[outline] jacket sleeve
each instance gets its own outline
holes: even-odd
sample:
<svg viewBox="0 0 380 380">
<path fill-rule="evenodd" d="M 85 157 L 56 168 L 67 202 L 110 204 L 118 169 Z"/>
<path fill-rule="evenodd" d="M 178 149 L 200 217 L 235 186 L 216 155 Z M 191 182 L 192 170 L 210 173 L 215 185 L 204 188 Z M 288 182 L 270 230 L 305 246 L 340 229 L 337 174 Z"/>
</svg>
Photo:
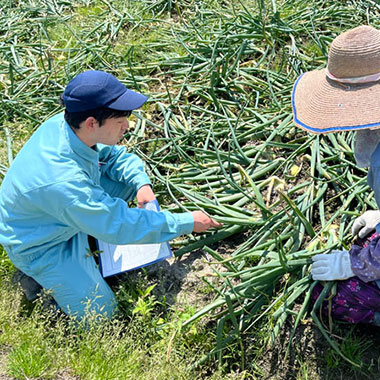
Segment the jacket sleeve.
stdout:
<svg viewBox="0 0 380 380">
<path fill-rule="evenodd" d="M 184 234 L 190 233 L 193 229 L 193 217 L 191 213 L 182 213 L 174 214 L 167 211 L 158 212 L 135 208 L 129 208 L 126 202 L 119 198 L 112 198 L 99 186 L 84 178 L 58 183 L 48 189 L 49 194 L 41 195 L 44 200 L 43 207 L 61 222 L 78 230 L 109 243 L 118 244 L 137 244 L 158 243 L 170 240 Z"/>
<path fill-rule="evenodd" d="M 99 144 L 98 145 L 101 175 L 106 175 L 111 179 L 115 181 L 124 183 L 133 190 L 134 195 L 140 187 L 146 184 L 151 184 L 148 175 L 145 173 L 143 161 L 139 157 L 134 154 L 126 152 L 125 147 L 119 146 L 110 146 Z"/>
<path fill-rule="evenodd" d="M 380 235 L 371 240 L 366 247 L 362 247 L 358 245 L 352 245 L 350 252 L 351 268 L 354 274 L 362 280 L 366 282 L 372 281 L 380 279 Z"/>
</svg>

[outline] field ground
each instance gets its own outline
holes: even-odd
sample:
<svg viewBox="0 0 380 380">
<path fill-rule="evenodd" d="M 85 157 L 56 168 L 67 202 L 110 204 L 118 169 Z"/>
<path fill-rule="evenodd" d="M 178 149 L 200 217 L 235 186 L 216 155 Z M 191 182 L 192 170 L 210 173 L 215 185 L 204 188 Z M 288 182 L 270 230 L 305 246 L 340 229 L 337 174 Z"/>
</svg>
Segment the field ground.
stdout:
<svg viewBox="0 0 380 380">
<path fill-rule="evenodd" d="M 352 241 L 351 228 L 354 218 L 366 210 L 378 208 L 366 181 L 366 170 L 356 168 L 352 151 L 354 133 L 319 136 L 308 135 L 292 124 L 290 95 L 294 81 L 304 71 L 325 67 L 330 43 L 342 31 L 363 24 L 379 27 L 380 4 L 372 0 L 242 0 L 235 2 L 208 0 L 75 0 L 2 0 L 0 6 L 0 182 L 17 153 L 39 124 L 62 109 L 57 100 L 68 80 L 86 68 L 112 72 L 129 87 L 150 95 L 142 111 L 135 112 L 122 144 L 144 160 L 161 207 L 176 212 L 203 209 L 225 224 L 223 228 L 203 235 L 185 236 L 170 242 L 177 260 L 123 276 L 113 284 L 121 310 L 118 318 L 100 323 L 91 319 L 81 325 L 43 308 L 42 299 L 34 305 L 28 304 L 10 282 L 14 268 L 0 246 L 0 379 L 158 379 L 208 379 L 212 380 L 273 379 L 376 379 L 380 377 L 379 327 L 351 326 L 321 317 L 318 307 L 310 305 L 309 299 L 314 284 L 309 273 L 312 254 L 349 247 Z M 333 295 L 334 285 L 326 287 Z"/>
</svg>

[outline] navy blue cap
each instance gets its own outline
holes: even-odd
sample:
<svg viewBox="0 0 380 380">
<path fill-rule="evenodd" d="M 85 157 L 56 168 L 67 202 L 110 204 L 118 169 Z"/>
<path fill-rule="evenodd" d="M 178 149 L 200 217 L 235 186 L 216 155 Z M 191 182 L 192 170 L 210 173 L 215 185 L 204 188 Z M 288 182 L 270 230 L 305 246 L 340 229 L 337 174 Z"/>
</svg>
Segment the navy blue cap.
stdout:
<svg viewBox="0 0 380 380">
<path fill-rule="evenodd" d="M 121 82 L 112 75 L 106 72 L 93 70 L 81 73 L 71 80 L 66 87 L 63 96 L 63 101 L 67 111 L 72 112 L 81 112 L 90 110 L 101 107 L 106 107 L 112 109 L 124 111 L 131 111 L 137 109 L 143 105 L 148 98 L 144 95 L 133 91 L 124 86 Z"/>
</svg>

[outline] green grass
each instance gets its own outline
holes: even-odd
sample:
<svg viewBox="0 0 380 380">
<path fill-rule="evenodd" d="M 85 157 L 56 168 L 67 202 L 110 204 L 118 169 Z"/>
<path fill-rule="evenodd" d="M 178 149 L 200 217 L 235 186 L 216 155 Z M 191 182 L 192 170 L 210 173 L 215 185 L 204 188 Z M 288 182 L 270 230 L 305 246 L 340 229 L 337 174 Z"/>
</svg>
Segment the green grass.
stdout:
<svg viewBox="0 0 380 380">
<path fill-rule="evenodd" d="M 156 306 L 154 302 L 145 300 L 150 289 L 142 291 L 143 295 L 133 301 L 133 311 L 127 319 L 116 319 L 110 322 L 87 321 L 86 325 L 77 324 L 61 316 L 56 316 L 51 312 L 43 310 L 38 303 L 31 312 L 27 312 L 23 304 L 21 294 L 7 284 L 7 276 L 2 276 L 0 322 L 1 328 L 0 343 L 6 347 L 7 356 L 5 361 L 8 374 L 17 378 L 56 378 L 57 374 L 64 369 L 69 370 L 84 379 L 153 379 L 179 379 L 188 378 L 190 365 L 199 355 L 198 349 L 204 350 L 212 344 L 212 333 L 205 330 L 205 326 L 200 325 L 184 330 L 182 334 L 177 334 L 180 323 L 190 315 L 185 311 L 168 310 L 164 315 L 149 308 Z M 141 306 L 145 302 L 149 307 Z"/>
<path fill-rule="evenodd" d="M 30 346 L 30 341 L 26 341 L 12 349 L 8 356 L 8 360 L 7 365 L 9 374 L 16 378 L 44 377 L 48 378 L 51 377 L 49 370 L 51 366 L 50 358 L 46 352 L 47 352 L 48 347 L 41 347 L 37 345 Z"/>
</svg>

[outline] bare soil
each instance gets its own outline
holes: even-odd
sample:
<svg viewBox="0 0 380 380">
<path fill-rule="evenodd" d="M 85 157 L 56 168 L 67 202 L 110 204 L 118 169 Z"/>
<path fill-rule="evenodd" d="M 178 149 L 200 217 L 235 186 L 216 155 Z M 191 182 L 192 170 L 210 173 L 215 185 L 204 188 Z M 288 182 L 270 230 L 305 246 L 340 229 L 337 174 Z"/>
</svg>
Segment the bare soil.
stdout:
<svg viewBox="0 0 380 380">
<path fill-rule="evenodd" d="M 215 296 L 207 282 L 216 286 L 220 283 L 220 279 L 214 269 L 220 272 L 226 271 L 222 265 L 215 264 L 209 256 L 205 254 L 202 250 L 199 250 L 185 255 L 178 259 L 172 258 L 172 259 L 155 264 L 146 268 L 149 281 L 156 284 L 154 293 L 159 299 L 165 296 L 167 303 L 179 306 L 189 304 L 196 308 L 200 308 L 210 302 Z"/>
<path fill-rule="evenodd" d="M 0 380 L 9 380 L 13 379 L 13 378 L 7 375 L 6 372 L 6 360 L 7 354 L 5 350 L 3 349 L 1 350 L 0 351 Z"/>
</svg>

